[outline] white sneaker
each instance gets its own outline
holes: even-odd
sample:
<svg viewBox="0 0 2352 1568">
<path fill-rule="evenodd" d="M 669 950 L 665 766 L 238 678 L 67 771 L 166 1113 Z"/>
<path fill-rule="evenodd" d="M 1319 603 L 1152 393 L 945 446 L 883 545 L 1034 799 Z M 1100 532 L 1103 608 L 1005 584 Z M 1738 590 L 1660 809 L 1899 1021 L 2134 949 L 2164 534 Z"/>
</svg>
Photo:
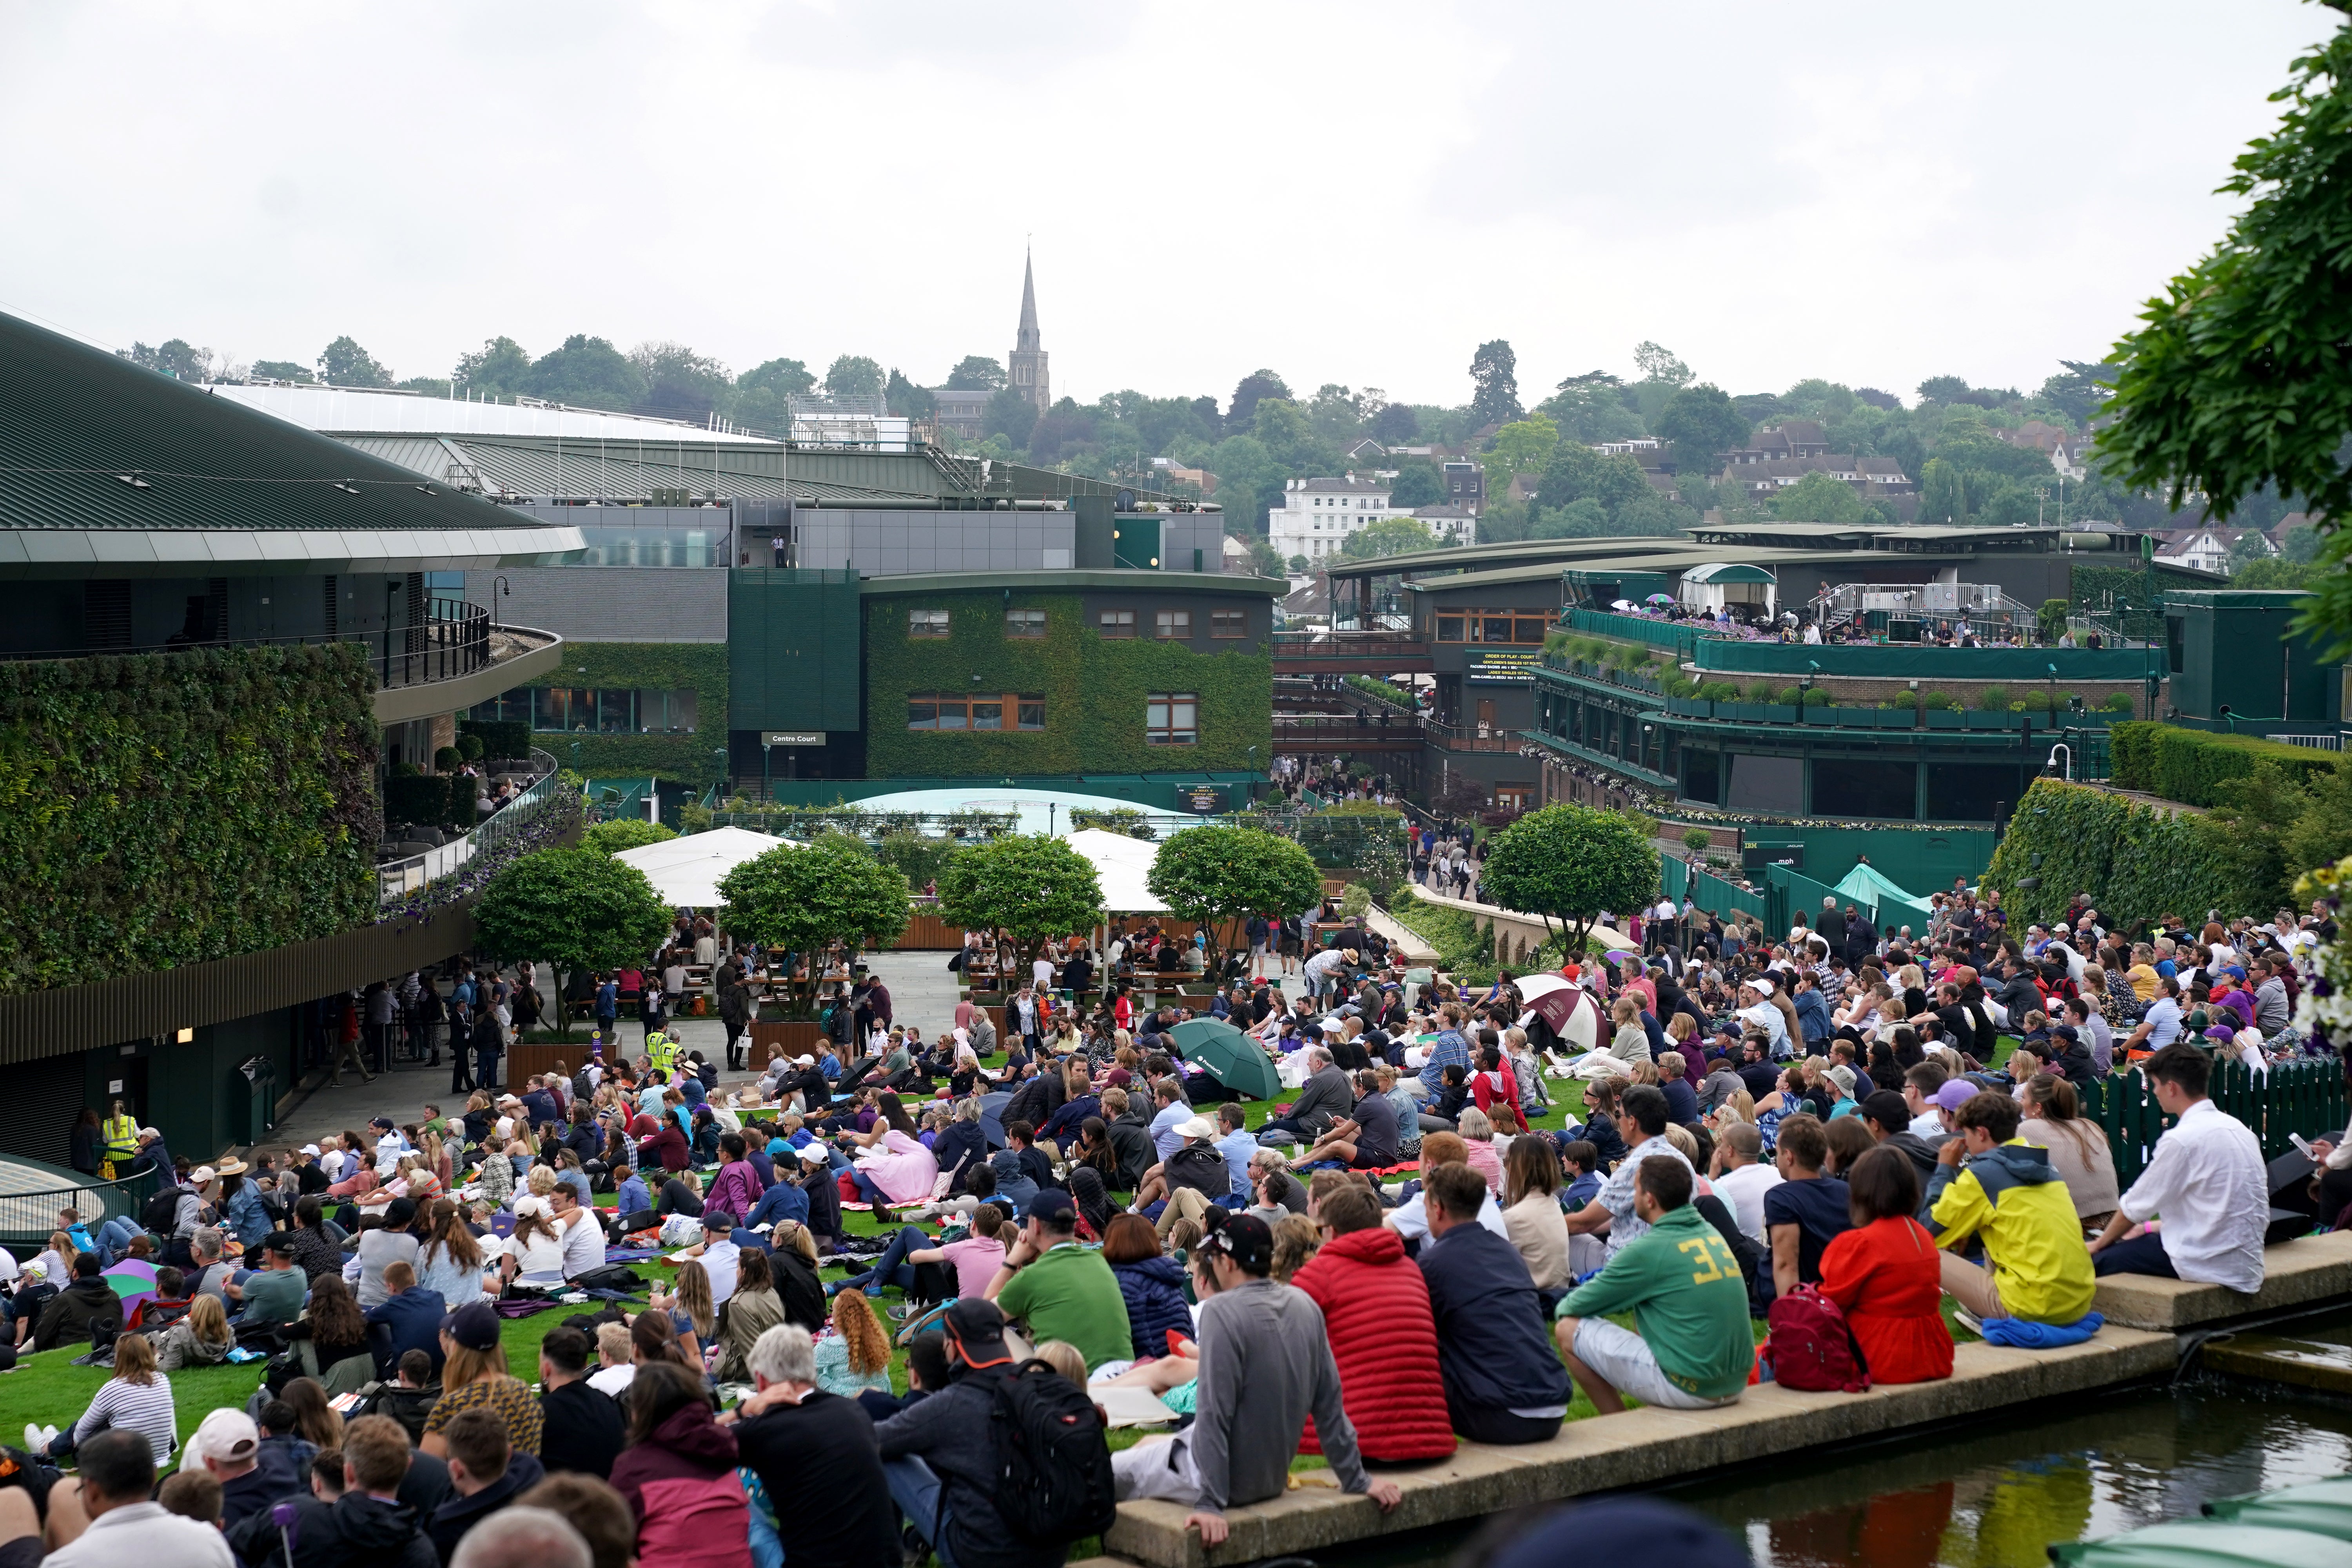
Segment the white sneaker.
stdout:
<svg viewBox="0 0 2352 1568">
<path fill-rule="evenodd" d="M 37 1454 L 42 1451 L 44 1445 L 41 1425 L 37 1423 L 28 1423 L 25 1429 L 25 1438 L 24 1447 L 27 1453 Z"/>
</svg>

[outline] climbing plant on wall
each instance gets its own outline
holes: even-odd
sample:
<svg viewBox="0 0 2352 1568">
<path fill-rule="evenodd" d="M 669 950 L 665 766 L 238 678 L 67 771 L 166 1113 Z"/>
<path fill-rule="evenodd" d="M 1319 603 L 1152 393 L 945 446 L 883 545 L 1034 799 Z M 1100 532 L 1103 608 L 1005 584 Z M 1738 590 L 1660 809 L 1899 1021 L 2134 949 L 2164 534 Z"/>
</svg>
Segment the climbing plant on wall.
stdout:
<svg viewBox="0 0 2352 1568">
<path fill-rule="evenodd" d="M 1983 886 L 2001 891 L 2014 930 L 2028 922 L 2046 923 L 2063 915 L 2074 893 L 2087 890 L 2105 919 L 2130 930 L 2168 913 L 2199 922 L 2211 907 L 2232 910 L 2232 859 L 2215 825 L 2191 814 L 2161 810 L 2105 791 L 2044 777 L 2035 780 L 2022 798 L 1983 879 Z"/>
<path fill-rule="evenodd" d="M 533 687 L 695 690 L 698 699 L 698 731 L 693 734 L 533 733 L 530 742 L 585 776 L 658 776 L 706 784 L 719 782 L 725 772 L 716 752 L 728 743 L 728 650 L 724 644 L 599 643 L 566 641 L 560 668 L 530 683 Z"/>
<path fill-rule="evenodd" d="M 373 678 L 358 644 L 220 650 L 0 664 L 0 858 L 6 891 L 0 899 L 0 991 L 36 991 L 208 961 L 331 934 L 372 921 L 377 916 L 373 854 L 382 824 L 373 773 L 380 742 L 372 706 Z"/>
</svg>

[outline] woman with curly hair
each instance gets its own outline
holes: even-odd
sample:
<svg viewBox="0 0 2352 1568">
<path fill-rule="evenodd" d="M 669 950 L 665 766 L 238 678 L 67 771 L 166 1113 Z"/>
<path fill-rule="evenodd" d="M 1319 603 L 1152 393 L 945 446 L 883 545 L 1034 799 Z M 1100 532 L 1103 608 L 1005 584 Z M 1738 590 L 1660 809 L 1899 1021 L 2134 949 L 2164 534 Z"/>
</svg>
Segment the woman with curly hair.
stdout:
<svg viewBox="0 0 2352 1568">
<path fill-rule="evenodd" d="M 866 1389 L 891 1392 L 888 1371 L 891 1353 L 890 1339 L 863 1291 L 845 1290 L 835 1297 L 832 1314 L 832 1330 L 815 1343 L 814 1361 L 818 1386 L 828 1393 L 851 1398 Z"/>
</svg>

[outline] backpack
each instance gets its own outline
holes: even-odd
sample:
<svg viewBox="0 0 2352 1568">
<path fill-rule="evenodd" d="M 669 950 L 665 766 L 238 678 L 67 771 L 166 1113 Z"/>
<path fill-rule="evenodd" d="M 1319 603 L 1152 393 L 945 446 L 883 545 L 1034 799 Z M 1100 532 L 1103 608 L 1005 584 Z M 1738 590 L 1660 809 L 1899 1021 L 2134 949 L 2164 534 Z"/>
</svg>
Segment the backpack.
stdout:
<svg viewBox="0 0 2352 1568">
<path fill-rule="evenodd" d="M 594 1086 L 590 1079 L 588 1068 L 584 1066 L 572 1077 L 572 1089 L 575 1104 L 583 1106 L 593 1105 L 594 1099 Z"/>
<path fill-rule="evenodd" d="M 1869 1388 L 1869 1375 L 1859 1356 L 1842 1310 L 1814 1287 L 1806 1285 L 1773 1301 L 1768 1315 L 1769 1333 L 1765 1352 L 1778 1384 L 1796 1391 L 1861 1393 Z"/>
<path fill-rule="evenodd" d="M 182 1190 L 175 1185 L 165 1184 L 146 1200 L 141 1210 L 140 1222 L 142 1228 L 161 1236 L 170 1236 L 174 1230 L 177 1205 Z"/>
<path fill-rule="evenodd" d="M 1049 1364 L 1034 1357 L 1018 1364 L 995 1384 L 991 1421 L 999 1512 L 1016 1538 L 1032 1545 L 1056 1547 L 1105 1531 L 1116 1519 L 1116 1492 L 1104 1417 L 1085 1389 L 1055 1373 Z"/>
</svg>

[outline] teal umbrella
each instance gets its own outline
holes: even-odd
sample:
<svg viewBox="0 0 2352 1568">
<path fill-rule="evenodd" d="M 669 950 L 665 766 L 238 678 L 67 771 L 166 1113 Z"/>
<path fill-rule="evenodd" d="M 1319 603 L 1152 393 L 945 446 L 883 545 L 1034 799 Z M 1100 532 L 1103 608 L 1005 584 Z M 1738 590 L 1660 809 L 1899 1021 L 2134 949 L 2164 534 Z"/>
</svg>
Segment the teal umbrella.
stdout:
<svg viewBox="0 0 2352 1568">
<path fill-rule="evenodd" d="M 1270 1101 L 1281 1088 L 1275 1066 L 1255 1039 L 1226 1022 L 1212 1018 L 1198 1018 L 1180 1023 L 1169 1033 L 1181 1055 L 1235 1094 Z"/>
</svg>

